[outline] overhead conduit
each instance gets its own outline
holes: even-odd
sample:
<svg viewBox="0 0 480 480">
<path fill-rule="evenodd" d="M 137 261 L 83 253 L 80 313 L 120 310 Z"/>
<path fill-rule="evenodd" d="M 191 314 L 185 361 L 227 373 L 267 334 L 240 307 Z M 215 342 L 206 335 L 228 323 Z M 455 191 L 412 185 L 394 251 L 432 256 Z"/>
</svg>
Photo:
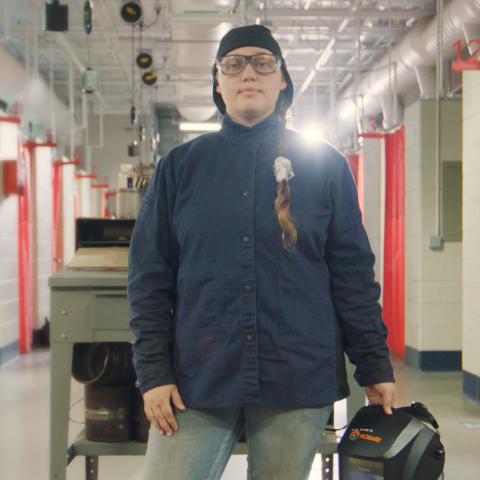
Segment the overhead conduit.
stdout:
<svg viewBox="0 0 480 480">
<path fill-rule="evenodd" d="M 221 37 L 221 26 L 199 25 L 187 25 L 173 24 L 172 29 L 172 40 L 192 40 L 192 43 L 176 43 L 175 63 L 180 81 L 176 85 L 176 108 L 184 118 L 193 122 L 206 121 L 214 115 L 216 108 L 212 101 L 212 77 L 205 68 L 213 64 L 215 58 L 216 48 L 215 43 L 194 43 L 197 38 L 217 40 Z"/>
<path fill-rule="evenodd" d="M 427 22 L 421 22 L 408 33 L 397 46 L 391 49 L 390 64 L 388 54 L 376 64 L 375 71 L 368 74 L 358 83 L 356 93 L 354 86 L 349 87 L 339 99 L 337 105 L 338 135 L 340 139 L 349 135 L 356 127 L 354 116 L 355 106 L 353 99 L 357 97 L 357 107 L 364 116 L 374 116 L 383 110 L 386 128 L 391 128 L 401 122 L 402 112 L 398 108 L 397 117 L 393 119 L 396 99 L 389 101 L 395 90 L 397 94 L 401 94 L 417 82 L 415 67 L 435 66 L 437 50 L 437 21 L 435 17 Z M 454 0 L 443 9 L 443 58 L 451 56 L 453 49 L 452 44 L 465 36 L 464 30 L 465 24 L 480 23 L 480 0 Z"/>
<path fill-rule="evenodd" d="M 202 10 L 196 11 L 195 6 L 200 7 L 206 3 L 202 0 L 198 1 L 192 0 L 181 4 L 184 15 L 191 6 L 191 11 L 199 18 L 199 22 L 171 22 L 172 41 L 181 40 L 176 44 L 175 57 L 176 72 L 180 80 L 176 85 L 176 106 L 181 115 L 188 120 L 194 122 L 199 122 L 207 120 L 215 114 L 216 108 L 212 101 L 212 78 L 210 69 L 213 64 L 220 39 L 232 26 L 228 23 L 219 23 L 225 20 L 219 20 L 217 24 L 211 23 L 213 16 L 209 11 L 203 11 L 205 17 L 210 17 L 210 23 L 201 22 Z M 212 2 L 212 9 L 216 6 L 225 8 L 225 1 Z M 201 38 L 201 43 L 195 42 Z"/>
<path fill-rule="evenodd" d="M 0 70 L 0 97 L 12 103 L 19 102 L 22 106 L 25 96 L 25 85 L 26 85 L 28 97 L 28 112 L 24 112 L 28 115 L 30 121 L 37 122 L 49 129 L 52 119 L 51 110 L 53 105 L 54 111 L 68 113 L 68 108 L 51 91 L 49 86 L 37 75 L 32 75 L 26 84 L 27 72 L 24 63 L 19 60 L 13 55 L 5 44 L 0 44 L 0 64 L 2 67 Z M 63 143 L 68 143 L 69 133 L 68 122 L 59 122 L 56 126 L 57 140 L 63 139 Z"/>
</svg>

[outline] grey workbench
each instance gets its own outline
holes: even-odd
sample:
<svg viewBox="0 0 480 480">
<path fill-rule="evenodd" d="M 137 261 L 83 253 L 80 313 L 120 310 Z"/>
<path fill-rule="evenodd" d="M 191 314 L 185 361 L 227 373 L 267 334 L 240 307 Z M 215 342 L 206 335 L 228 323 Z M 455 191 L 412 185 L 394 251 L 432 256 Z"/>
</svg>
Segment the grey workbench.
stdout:
<svg viewBox="0 0 480 480">
<path fill-rule="evenodd" d="M 50 480 L 66 480 L 66 467 L 78 454 L 86 457 L 86 480 L 97 480 L 98 472 L 98 457 L 104 455 L 145 455 L 146 444 L 135 442 L 116 443 L 94 442 L 86 440 L 82 432 L 72 444 L 68 446 L 68 438 L 71 376 L 73 345 L 78 342 L 129 342 L 135 339 L 128 327 L 127 280 L 126 272 L 108 271 L 75 271 L 64 268 L 48 279 L 51 290 L 51 326 L 50 331 L 51 353 L 51 408 L 50 431 Z M 323 476 L 324 480 L 333 479 L 333 468 L 332 456 L 337 450 L 337 437 L 333 434 L 325 434 L 317 452 L 322 453 L 324 469 Z M 352 395 L 348 399 L 347 416 L 348 422 L 365 403 L 363 390 L 356 386 L 356 382 L 351 380 Z M 246 444 L 238 443 L 234 454 L 246 454 Z M 352 367 L 348 364 L 350 378 L 352 378 Z"/>
</svg>

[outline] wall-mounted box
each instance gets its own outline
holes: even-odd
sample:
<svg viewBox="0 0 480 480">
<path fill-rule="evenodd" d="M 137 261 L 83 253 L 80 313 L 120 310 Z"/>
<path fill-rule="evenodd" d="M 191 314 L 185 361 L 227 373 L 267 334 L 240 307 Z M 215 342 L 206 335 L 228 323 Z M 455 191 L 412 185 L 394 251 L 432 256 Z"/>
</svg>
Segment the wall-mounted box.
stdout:
<svg viewBox="0 0 480 480">
<path fill-rule="evenodd" d="M 15 160 L 5 160 L 1 162 L 3 170 L 3 194 L 16 194 L 23 195 L 25 190 L 25 182 L 26 178 L 25 163 L 23 159 L 19 159 Z"/>
<path fill-rule="evenodd" d="M 442 237 L 444 241 L 457 242 L 462 240 L 462 161 L 444 161 L 442 165 L 442 227 L 443 233 Z"/>
</svg>

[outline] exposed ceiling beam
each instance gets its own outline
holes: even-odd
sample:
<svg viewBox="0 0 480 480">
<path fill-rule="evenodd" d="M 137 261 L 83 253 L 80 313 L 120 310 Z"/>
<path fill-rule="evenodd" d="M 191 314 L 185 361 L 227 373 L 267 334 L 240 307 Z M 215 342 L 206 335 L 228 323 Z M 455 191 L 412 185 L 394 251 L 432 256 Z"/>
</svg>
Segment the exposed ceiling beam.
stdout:
<svg viewBox="0 0 480 480">
<path fill-rule="evenodd" d="M 305 10 L 301 9 L 277 8 L 267 10 L 267 19 L 287 17 L 291 19 L 302 18 L 358 18 L 362 20 L 371 19 L 397 19 L 424 18 L 433 17 L 436 13 L 435 9 L 388 10 L 370 9 L 360 9 L 359 11 L 353 12 L 349 9 L 318 8 Z M 264 11 L 251 9 L 247 12 L 252 16 L 263 18 L 265 14 Z"/>
<path fill-rule="evenodd" d="M 316 75 L 317 69 L 325 65 L 329 58 L 336 43 L 338 35 L 341 34 L 346 27 L 352 15 L 359 14 L 359 6 L 362 0 L 353 0 L 351 5 L 348 10 L 348 14 L 344 16 L 344 20 L 340 22 L 332 33 L 331 39 L 323 50 L 315 65 L 301 86 L 294 100 L 293 104 L 295 105 L 308 87 Z"/>
</svg>

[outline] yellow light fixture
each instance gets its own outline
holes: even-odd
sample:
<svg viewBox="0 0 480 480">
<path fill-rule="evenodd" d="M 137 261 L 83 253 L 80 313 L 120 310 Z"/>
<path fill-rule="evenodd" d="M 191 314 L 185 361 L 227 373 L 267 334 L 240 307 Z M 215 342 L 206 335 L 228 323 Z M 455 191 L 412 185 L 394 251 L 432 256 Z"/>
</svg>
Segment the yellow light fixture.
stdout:
<svg viewBox="0 0 480 480">
<path fill-rule="evenodd" d="M 121 15 L 124 20 L 129 23 L 134 23 L 138 21 L 142 16 L 142 9 L 141 5 L 140 0 L 129 0 L 124 3 L 121 8 Z"/>
</svg>

